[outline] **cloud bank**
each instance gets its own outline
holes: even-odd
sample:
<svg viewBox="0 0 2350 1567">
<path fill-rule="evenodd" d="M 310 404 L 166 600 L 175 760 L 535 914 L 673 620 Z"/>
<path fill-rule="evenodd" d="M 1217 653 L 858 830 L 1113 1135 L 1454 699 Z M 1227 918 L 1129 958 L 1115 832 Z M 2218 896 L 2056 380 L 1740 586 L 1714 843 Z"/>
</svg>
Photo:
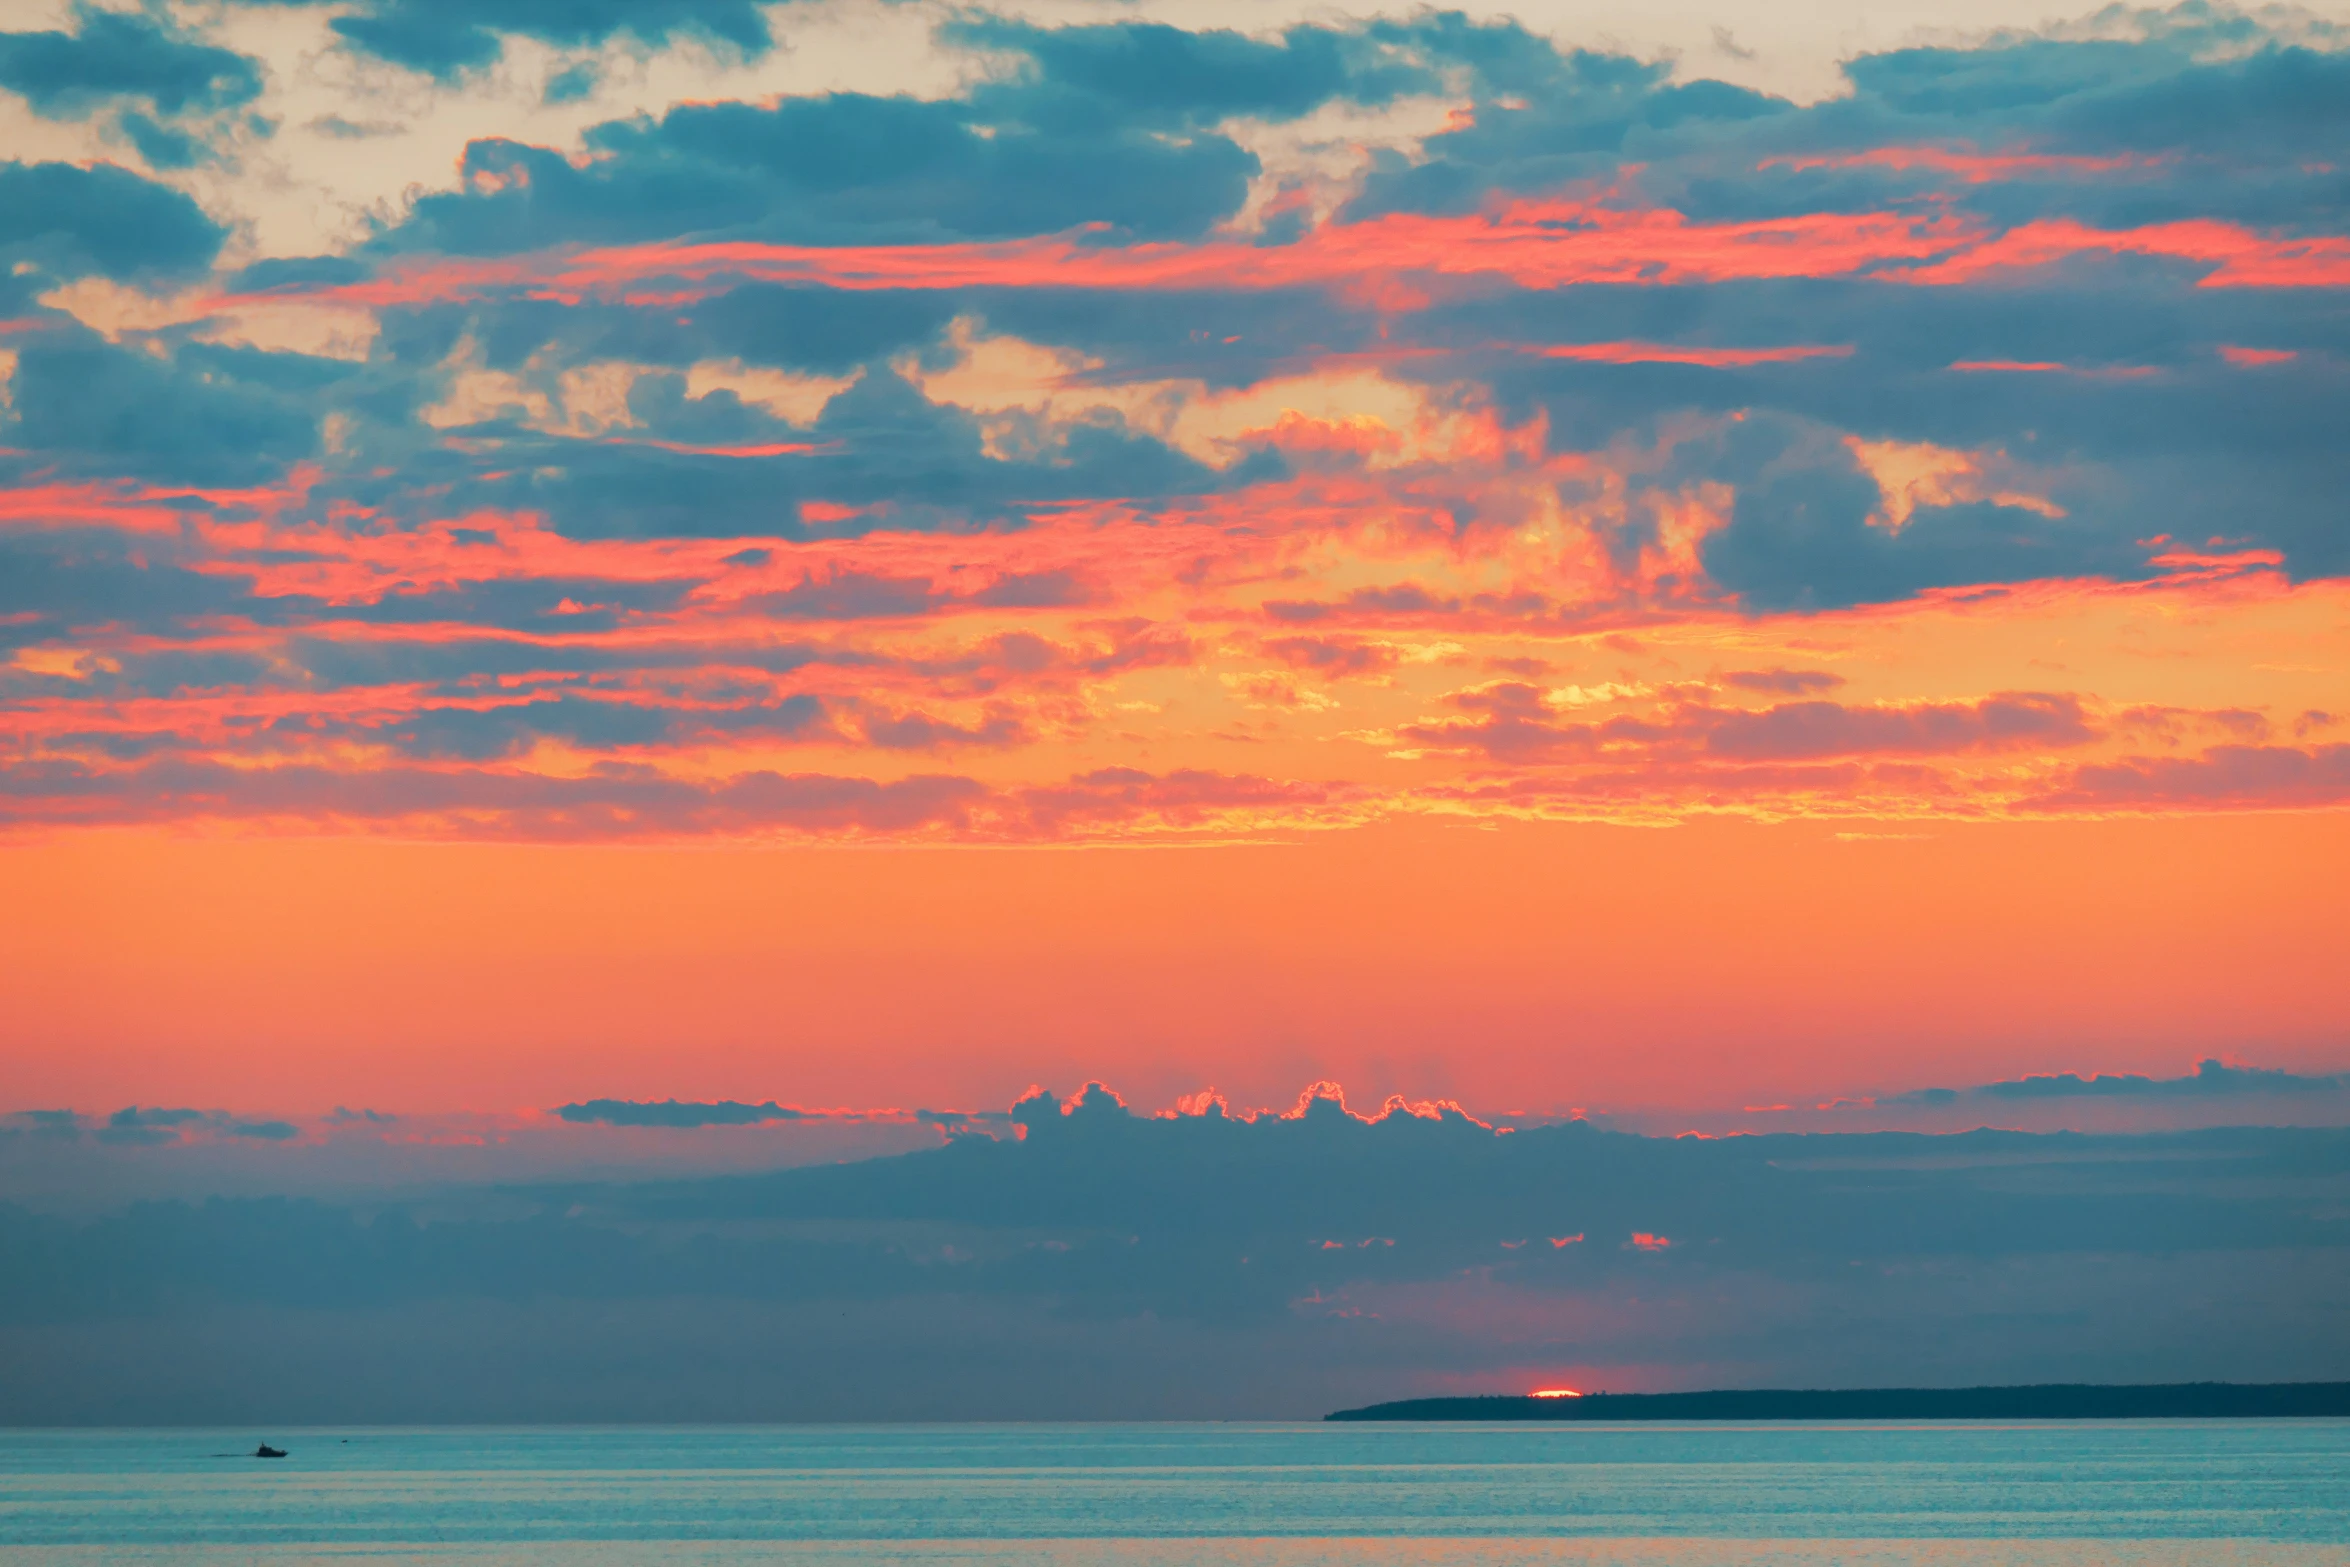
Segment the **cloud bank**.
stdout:
<svg viewBox="0 0 2350 1567">
<path fill-rule="evenodd" d="M 1925 1088 L 1891 1096 L 1877 1102 L 1889 1105 L 1943 1105 L 1966 1101 L 2020 1101 L 2101 1098 L 2178 1100 L 2253 1096 L 2331 1094 L 2350 1090 L 2350 1074 L 2299 1074 L 2277 1069 L 2228 1065 L 2217 1059 L 2206 1059 L 2189 1075 L 2169 1079 L 2124 1073 L 2082 1075 L 2073 1072 L 2033 1075 L 1960 1089 Z"/>
<path fill-rule="evenodd" d="M 1373 1393 L 1526 1385 L 1566 1373 L 1583 1386 L 1991 1381 L 2339 1376 L 2345 1368 L 2334 1323 L 2350 1290 L 2343 1129 L 2276 1127 L 2099 1136 L 1998 1133 L 1645 1137 L 1577 1122 L 1499 1131 L 1449 1107 L 1394 1104 L 1366 1118 L 1321 1084 L 1288 1112 L 1243 1118 L 1204 1098 L 1194 1114 L 1139 1116 L 1098 1084 L 1066 1102 L 1039 1091 L 1015 1109 L 1018 1136 L 958 1136 L 924 1152 L 736 1175 L 507 1185 L 346 1204 L 276 1197 L 152 1203 L 79 1216 L 0 1211 L 0 1380 L 24 1418 L 777 1418 L 979 1413 L 1304 1415 Z M 488 1379 L 406 1375 L 459 1337 L 509 1359 Z M 2171 1291 L 2160 1314 L 2132 1307 L 2147 1288 Z"/>
</svg>

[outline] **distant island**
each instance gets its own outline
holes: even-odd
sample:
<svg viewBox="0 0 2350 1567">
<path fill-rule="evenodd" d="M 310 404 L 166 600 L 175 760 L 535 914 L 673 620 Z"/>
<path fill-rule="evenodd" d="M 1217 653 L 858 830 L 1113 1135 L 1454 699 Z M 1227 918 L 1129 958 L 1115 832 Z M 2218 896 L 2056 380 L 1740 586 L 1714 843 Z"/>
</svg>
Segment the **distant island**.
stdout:
<svg viewBox="0 0 2350 1567">
<path fill-rule="evenodd" d="M 1730 1390 L 1645 1394 L 1607 1393 L 1421 1398 L 1332 1412 L 1327 1421 L 1490 1421 L 1999 1420 L 2320 1417 L 2350 1417 L 2350 1382 L 2267 1384 L 2191 1383 L 2155 1385 L 2059 1384 L 2003 1387 L 1816 1390 Z"/>
</svg>

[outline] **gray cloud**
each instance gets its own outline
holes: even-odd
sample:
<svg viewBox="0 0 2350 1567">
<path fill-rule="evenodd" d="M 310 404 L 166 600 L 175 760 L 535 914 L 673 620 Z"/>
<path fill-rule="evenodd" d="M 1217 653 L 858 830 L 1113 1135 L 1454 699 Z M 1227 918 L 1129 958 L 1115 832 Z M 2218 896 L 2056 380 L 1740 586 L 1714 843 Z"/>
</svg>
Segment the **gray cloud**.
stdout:
<svg viewBox="0 0 2350 1567">
<path fill-rule="evenodd" d="M 76 31 L 0 32 L 0 86 L 23 95 L 39 112 L 56 117 L 85 113 L 94 105 L 125 96 L 140 98 L 160 113 L 233 106 L 257 97 L 261 86 L 254 62 L 231 51 L 198 44 L 158 24 L 152 15 L 123 14 L 84 5 L 75 7 Z"/>
<path fill-rule="evenodd" d="M 29 276 L 64 281 L 95 274 L 119 279 L 192 275 L 209 266 L 228 233 L 187 196 L 108 163 L 85 168 L 67 164 L 0 162 L 0 256 L 9 279 L 0 289 L 21 290 Z M 0 292 L 0 302 L 12 302 L 9 293 Z"/>
<path fill-rule="evenodd" d="M 440 1418 L 716 1418 L 742 1414 L 741 1390 L 690 1368 L 687 1343 L 721 1349 L 768 1393 L 767 1418 L 806 1414 L 1311 1413 L 1346 1389 L 1419 1389 L 1517 1364 L 1690 1367 L 1689 1376 L 1757 1383 L 2341 1375 L 2338 1311 L 2350 1303 L 2350 1130 L 2255 1128 L 2117 1135 L 1635 1137 L 1575 1121 L 1502 1133 L 1451 1110 L 1390 1109 L 1374 1120 L 1314 1096 L 1293 1117 L 1147 1117 L 1091 1087 L 1071 1102 L 1040 1094 L 1012 1113 L 1018 1135 L 954 1138 L 941 1148 L 844 1164 L 676 1179 L 437 1188 L 428 1206 L 383 1193 L 352 1206 L 276 1198 L 145 1204 L 78 1219 L 0 1208 L 0 1391 L 30 1417 L 211 1418 L 240 1396 L 197 1369 L 148 1380 L 130 1346 L 223 1337 L 274 1410 L 338 1411 L 337 1419 L 420 1415 L 419 1394 L 377 1378 L 378 1357 L 285 1353 L 241 1340 L 228 1325 L 257 1318 L 320 1346 L 374 1337 L 395 1363 L 420 1363 L 461 1324 L 506 1336 L 527 1321 L 556 1337 L 478 1386 L 421 1378 Z M 601 1124 L 731 1124 L 782 1112 L 782 1105 L 639 1103 L 567 1106 Z M 1073 1334 L 1073 1343 L 1125 1345 L 1082 1384 L 1010 1390 L 1036 1345 Z M 863 1404 L 818 1379 L 797 1394 L 747 1352 L 762 1340 L 792 1344 L 792 1364 L 853 1364 L 863 1374 Z M 613 1377 L 614 1356 L 660 1370 L 647 1378 Z M 926 1119 L 1009 1132 L 1001 1116 Z"/>
<path fill-rule="evenodd" d="M 25 1134 L 54 1139 L 78 1139 L 82 1134 L 82 1119 L 77 1112 L 69 1109 L 36 1109 L 0 1114 L 0 1129 L 10 1134 Z"/>
<path fill-rule="evenodd" d="M 1877 1104 L 1925 1106 L 1954 1104 L 1969 1100 L 2012 1101 L 2082 1098 L 2139 1098 L 2185 1100 L 2255 1095 L 2327 1094 L 2350 1090 L 2350 1074 L 2299 1074 L 2279 1069 L 2227 1065 L 2218 1059 L 2204 1059 L 2189 1076 L 2159 1078 L 2138 1074 L 2081 1074 L 2069 1072 L 2033 1075 L 1960 1089 L 1926 1088 L 1880 1098 Z"/>
<path fill-rule="evenodd" d="M 331 24 L 352 49 L 447 81 L 497 62 L 507 37 L 527 37 L 562 48 L 592 47 L 620 35 L 652 48 L 690 37 L 752 59 L 763 55 L 774 43 L 757 0 L 362 0 Z M 282 4 L 305 4 L 309 0 L 276 0 Z"/>
<path fill-rule="evenodd" d="M 242 1117 L 225 1111 L 130 1106 L 87 1125 L 71 1112 L 27 1112 L 42 1117 L 41 1130 L 59 1135 L 87 1135 L 102 1144 L 152 1146 L 179 1143 L 196 1136 L 274 1143 L 290 1141 L 299 1135 L 299 1129 L 287 1121 Z"/>
<path fill-rule="evenodd" d="M 554 1113 L 567 1122 L 629 1127 L 687 1128 L 752 1125 L 775 1121 L 799 1121 L 818 1113 L 768 1102 L 752 1104 L 735 1101 L 703 1102 L 644 1102 L 608 1099 L 598 1099 L 559 1106 Z"/>
</svg>

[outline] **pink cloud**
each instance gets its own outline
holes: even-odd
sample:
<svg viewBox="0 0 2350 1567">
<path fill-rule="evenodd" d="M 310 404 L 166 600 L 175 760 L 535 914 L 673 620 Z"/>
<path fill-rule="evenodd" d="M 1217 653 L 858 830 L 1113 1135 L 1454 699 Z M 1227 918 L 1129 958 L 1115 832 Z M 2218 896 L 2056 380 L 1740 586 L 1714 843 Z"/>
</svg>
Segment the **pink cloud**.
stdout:
<svg viewBox="0 0 2350 1567">
<path fill-rule="evenodd" d="M 2141 379 L 2160 375 L 2159 366 L 2080 366 L 2054 361 L 2031 361 L 2008 359 L 1976 359 L 1955 361 L 1948 366 L 1949 370 L 1964 373 L 2058 374 L 2098 379 Z"/>
<path fill-rule="evenodd" d="M 1923 284 L 1973 283 L 1998 272 L 2043 267 L 2086 255 L 2142 255 L 2211 265 L 2214 269 L 2199 281 L 2203 287 L 2337 287 L 2350 285 L 2350 238 L 2335 236 L 2290 237 L 2262 235 L 2233 223 L 2210 219 L 2192 219 L 2120 230 L 2096 229 L 2072 219 L 2046 219 L 2023 224 L 1992 239 L 1970 244 L 1943 261 L 1901 274 L 1906 281 Z"/>
<path fill-rule="evenodd" d="M 1060 237 L 984 243 L 821 247 L 747 242 L 666 242 L 491 260 L 445 259 L 396 263 L 369 280 L 297 291 L 324 300 L 382 308 L 516 291 L 571 303 L 592 296 L 621 297 L 642 305 L 687 303 L 720 279 L 810 283 L 848 289 L 1034 287 L 1265 289 L 1317 285 L 1360 291 L 1368 279 L 1497 277 L 1537 289 L 1577 283 L 1671 283 L 1837 275 L 1942 257 L 1980 234 L 1957 217 L 1886 212 L 1824 213 L 1726 223 L 1697 222 L 1674 210 L 1560 197 L 1510 202 L 1479 213 L 1448 216 L 1396 214 L 1350 224 L 1325 224 L 1290 245 L 1187 244 L 1097 245 Z M 1389 281 L 1377 288 L 1378 301 L 1401 309 L 1425 302 L 1424 286 Z M 223 295 L 212 308 L 233 310 L 256 296 Z"/>
<path fill-rule="evenodd" d="M 1795 345 L 1759 348 L 1703 347 L 1629 341 L 1544 346 L 1532 351 L 1546 358 L 1621 365 L 1655 363 L 1724 368 L 1736 368 L 1828 358 L 1846 358 L 1855 353 L 1852 345 Z"/>
</svg>

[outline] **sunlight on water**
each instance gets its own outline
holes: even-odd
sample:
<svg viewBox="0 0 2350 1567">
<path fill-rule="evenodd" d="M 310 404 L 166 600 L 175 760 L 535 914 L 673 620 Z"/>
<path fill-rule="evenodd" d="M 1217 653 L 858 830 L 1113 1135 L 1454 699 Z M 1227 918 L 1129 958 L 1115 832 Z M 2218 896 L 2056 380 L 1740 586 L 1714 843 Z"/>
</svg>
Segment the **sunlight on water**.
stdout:
<svg viewBox="0 0 2350 1567">
<path fill-rule="evenodd" d="M 486 1567 L 613 1567 L 644 1562 L 830 1564 L 1045 1564 L 1049 1567 L 1320 1567 L 1342 1563 L 1824 1567 L 1926 1562 L 1944 1567 L 2341 1567 L 2350 1554 L 2350 1421 L 1910 1426 L 1353 1427 L 1200 1425 L 1060 1427 L 366 1429 L 298 1432 L 0 1431 L 0 1562 L 337 1563 L 411 1561 Z M 291 1450 L 282 1462 L 239 1457 L 263 1434 Z"/>
</svg>

